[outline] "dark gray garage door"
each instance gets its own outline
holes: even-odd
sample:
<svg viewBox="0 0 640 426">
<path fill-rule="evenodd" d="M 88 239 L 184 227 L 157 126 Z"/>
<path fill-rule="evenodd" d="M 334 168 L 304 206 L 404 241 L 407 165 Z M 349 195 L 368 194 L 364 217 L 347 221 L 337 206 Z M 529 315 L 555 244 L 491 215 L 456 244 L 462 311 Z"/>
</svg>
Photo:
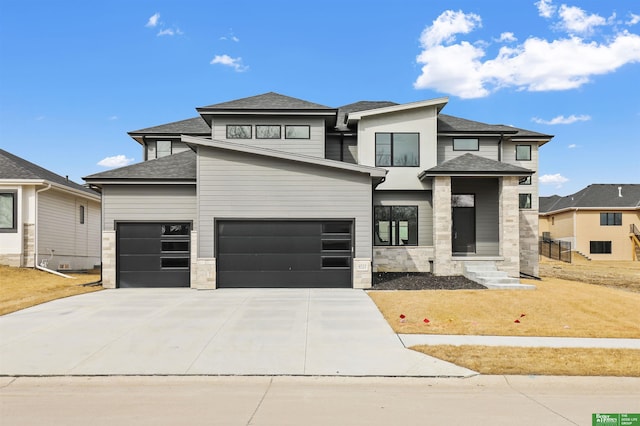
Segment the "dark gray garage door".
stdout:
<svg viewBox="0 0 640 426">
<path fill-rule="evenodd" d="M 218 288 L 257 287 L 273 288 L 280 287 L 293 287 L 297 288 L 320 287 L 330 288 L 343 287 L 352 288 L 352 221 L 264 221 L 218 221 L 216 234 L 217 266 L 217 284 Z"/>
<path fill-rule="evenodd" d="M 190 231 L 191 225 L 187 223 L 117 223 L 117 281 L 118 287 L 126 288 L 139 287 L 190 287 Z"/>
</svg>

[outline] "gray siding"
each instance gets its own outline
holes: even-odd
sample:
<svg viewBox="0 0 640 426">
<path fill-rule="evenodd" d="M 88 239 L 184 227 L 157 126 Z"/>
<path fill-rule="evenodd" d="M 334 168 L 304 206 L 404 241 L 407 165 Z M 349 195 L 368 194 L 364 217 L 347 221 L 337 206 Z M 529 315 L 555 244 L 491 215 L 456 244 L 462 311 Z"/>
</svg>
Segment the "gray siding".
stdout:
<svg viewBox="0 0 640 426">
<path fill-rule="evenodd" d="M 196 194 L 195 185 L 104 185 L 103 192 L 104 231 L 114 230 L 114 221 L 193 221 L 195 230 L 196 212 Z"/>
<path fill-rule="evenodd" d="M 476 216 L 476 254 L 481 255 L 499 255 L 499 183 L 497 178 L 480 178 L 476 179 L 454 178 L 452 181 L 452 194 L 468 193 L 476 195 L 476 206 L 475 210 Z"/>
<path fill-rule="evenodd" d="M 38 221 L 37 225 L 38 235 L 38 263 L 51 257 L 51 250 L 54 250 L 54 256 L 47 266 L 52 269 L 57 269 L 62 265 L 68 265 L 68 269 L 88 269 L 99 263 L 100 255 L 100 208 L 97 202 L 55 190 L 43 191 L 38 196 Z M 85 212 L 84 224 L 80 224 L 80 206 L 84 206 Z"/>
<path fill-rule="evenodd" d="M 499 161 L 499 146 L 497 138 L 479 138 L 479 151 L 453 151 L 453 137 L 447 136 L 448 137 L 439 136 L 438 139 L 437 158 L 438 164 L 441 164 L 464 154 L 469 153 L 496 161 Z"/>
<path fill-rule="evenodd" d="M 375 191 L 373 197 L 374 205 L 387 206 L 418 206 L 418 246 L 433 246 L 433 220 L 432 191 Z"/>
<path fill-rule="evenodd" d="M 238 117 L 234 118 L 226 117 L 214 117 L 212 129 L 212 135 L 213 139 L 276 150 L 324 158 L 325 154 L 325 123 L 323 119 L 306 117 L 297 119 L 295 118 L 274 118 Z M 227 124 L 244 125 L 252 125 L 252 139 L 226 139 L 226 128 Z M 281 139 L 256 139 L 256 125 L 281 125 Z M 285 139 L 285 125 L 310 125 L 310 139 Z"/>
<path fill-rule="evenodd" d="M 199 174 L 199 257 L 214 257 L 214 219 L 226 218 L 333 219 L 355 219 L 355 231 L 356 257 L 371 258 L 371 209 L 372 201 L 370 176 L 361 173 L 334 169 L 291 161 L 199 147 Z"/>
</svg>

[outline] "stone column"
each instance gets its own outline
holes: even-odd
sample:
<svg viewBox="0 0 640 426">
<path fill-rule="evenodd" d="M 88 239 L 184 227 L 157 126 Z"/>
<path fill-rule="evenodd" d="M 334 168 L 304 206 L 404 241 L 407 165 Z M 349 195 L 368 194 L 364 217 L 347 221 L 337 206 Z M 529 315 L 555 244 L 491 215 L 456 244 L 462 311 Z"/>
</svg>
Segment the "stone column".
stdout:
<svg viewBox="0 0 640 426">
<path fill-rule="evenodd" d="M 216 289 L 216 258 L 198 258 L 198 235 L 197 231 L 191 231 L 191 254 L 190 267 L 191 271 L 190 280 L 190 287 L 196 289 Z"/>
<path fill-rule="evenodd" d="M 500 244 L 500 254 L 505 260 L 497 266 L 499 269 L 505 272 L 512 277 L 519 277 L 520 267 L 519 263 L 520 255 L 519 205 L 518 177 L 512 176 L 506 176 L 501 178 L 499 201 L 499 222 Z"/>
<path fill-rule="evenodd" d="M 31 223 L 25 223 L 23 226 L 23 251 L 22 260 L 20 266 L 25 267 L 35 267 L 35 224 Z"/>
<path fill-rule="evenodd" d="M 116 288 L 116 231 L 102 231 L 102 284 L 103 288 Z"/>
<path fill-rule="evenodd" d="M 448 176 L 438 176 L 433 179 L 433 232 L 434 258 L 433 271 L 434 275 L 454 275 L 454 266 L 452 263 L 452 249 L 451 228 L 452 220 L 451 197 L 451 178 Z"/>
<path fill-rule="evenodd" d="M 371 288 L 372 284 L 371 259 L 365 258 L 353 258 L 353 288 L 358 289 L 364 289 Z"/>
</svg>

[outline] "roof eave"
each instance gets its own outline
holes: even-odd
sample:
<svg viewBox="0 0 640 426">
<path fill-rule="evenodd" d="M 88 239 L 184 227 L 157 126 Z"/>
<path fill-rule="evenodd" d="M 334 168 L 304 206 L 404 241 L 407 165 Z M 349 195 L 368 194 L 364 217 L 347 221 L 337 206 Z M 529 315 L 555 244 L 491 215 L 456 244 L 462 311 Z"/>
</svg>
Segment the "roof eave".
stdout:
<svg viewBox="0 0 640 426">
<path fill-rule="evenodd" d="M 448 96 L 434 99 L 403 104 L 394 105 L 385 107 L 348 113 L 346 116 L 346 121 L 347 125 L 352 125 L 363 118 L 363 117 L 379 115 L 402 111 L 413 109 L 436 106 L 438 114 L 449 101 Z"/>
</svg>

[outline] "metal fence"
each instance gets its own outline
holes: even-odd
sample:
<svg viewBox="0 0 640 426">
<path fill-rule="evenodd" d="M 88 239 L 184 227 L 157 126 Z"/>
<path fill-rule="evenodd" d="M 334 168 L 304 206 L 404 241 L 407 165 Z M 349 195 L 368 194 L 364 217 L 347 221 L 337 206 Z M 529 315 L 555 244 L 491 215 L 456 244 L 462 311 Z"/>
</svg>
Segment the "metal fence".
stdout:
<svg viewBox="0 0 640 426">
<path fill-rule="evenodd" d="M 560 241 L 543 239 L 539 241 L 539 254 L 548 257 L 552 259 L 560 260 L 571 264 L 571 242 L 567 241 Z"/>
</svg>

